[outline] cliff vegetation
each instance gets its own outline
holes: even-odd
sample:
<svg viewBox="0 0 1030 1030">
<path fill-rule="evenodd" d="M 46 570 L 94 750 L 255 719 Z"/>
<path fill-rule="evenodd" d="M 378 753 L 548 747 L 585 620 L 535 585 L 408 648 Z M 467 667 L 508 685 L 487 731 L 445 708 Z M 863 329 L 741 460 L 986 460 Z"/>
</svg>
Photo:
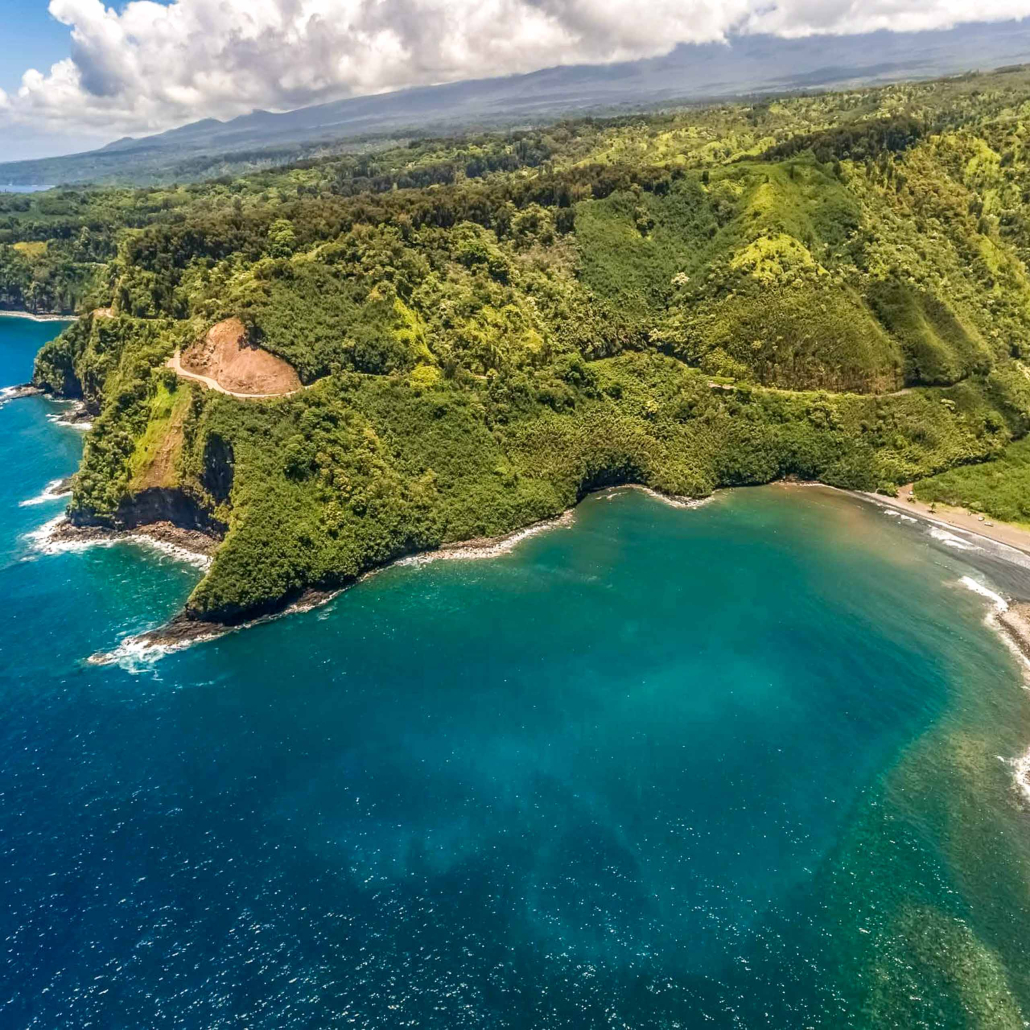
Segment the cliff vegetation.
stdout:
<svg viewBox="0 0 1030 1030">
<path fill-rule="evenodd" d="M 682 111 L 642 118 L 567 122 L 531 132 L 435 140 L 188 187 L 61 191 L 0 199 L 0 303 L 82 309 L 86 315 L 38 355 L 35 382 L 62 395 L 80 396 L 95 415 L 70 509 L 79 522 L 128 525 L 174 495 L 177 514 L 225 538 L 187 607 L 196 618 L 233 622 L 278 607 L 308 586 L 334 587 L 404 553 L 507 532 L 560 512 L 600 485 L 637 482 L 667 493 L 701 498 L 719 486 L 760 483 L 791 475 L 869 491 L 944 473 L 931 483 L 953 484 L 974 465 L 1007 478 L 1030 425 L 1030 150 L 1030 74 L 1019 69 L 990 76 Z M 180 378 L 165 363 L 230 318 L 240 320 L 247 343 L 287 361 L 306 388 L 279 398 L 243 400 Z"/>
</svg>

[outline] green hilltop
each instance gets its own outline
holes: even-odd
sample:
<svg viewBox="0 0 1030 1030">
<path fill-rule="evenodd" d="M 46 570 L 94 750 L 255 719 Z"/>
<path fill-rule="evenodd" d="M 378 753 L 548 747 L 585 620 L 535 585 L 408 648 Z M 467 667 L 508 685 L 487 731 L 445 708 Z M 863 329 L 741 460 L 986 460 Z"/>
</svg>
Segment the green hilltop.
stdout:
<svg viewBox="0 0 1030 1030">
<path fill-rule="evenodd" d="M 885 490 L 943 472 L 942 484 L 986 467 L 1023 475 L 1019 440 L 1030 430 L 1030 151 L 1030 72 L 1017 68 L 993 75 L 669 112 L 646 117 L 561 122 L 540 130 L 418 141 L 224 181 L 154 189 L 97 188 L 0 197 L 0 305 L 85 313 L 37 358 L 35 382 L 58 394 L 81 397 L 95 415 L 70 509 L 77 522 L 124 527 L 168 517 L 221 537 L 213 565 L 188 602 L 190 618 L 231 622 L 278 609 L 309 587 L 332 589 L 400 555 L 509 531 L 559 513 L 601 485 L 637 482 L 669 494 L 703 497 L 718 487 L 796 476 L 854 489 Z M 277 400 L 243 400 L 188 383 L 163 365 L 170 355 L 226 318 L 241 318 L 250 341 L 289 362 L 308 388 Z"/>
</svg>

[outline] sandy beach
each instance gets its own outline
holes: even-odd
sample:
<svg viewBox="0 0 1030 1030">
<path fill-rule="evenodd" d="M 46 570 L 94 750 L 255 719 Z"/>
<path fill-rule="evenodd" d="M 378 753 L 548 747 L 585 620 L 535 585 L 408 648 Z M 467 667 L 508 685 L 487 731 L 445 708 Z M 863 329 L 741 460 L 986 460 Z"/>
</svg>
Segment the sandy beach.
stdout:
<svg viewBox="0 0 1030 1030">
<path fill-rule="evenodd" d="M 1030 554 L 1030 529 L 992 519 L 958 508 L 938 503 L 934 508 L 914 497 L 912 483 L 899 488 L 898 497 L 869 493 L 863 495 L 881 504 L 895 508 L 906 513 L 940 525 L 974 534 L 1009 546 Z"/>
</svg>

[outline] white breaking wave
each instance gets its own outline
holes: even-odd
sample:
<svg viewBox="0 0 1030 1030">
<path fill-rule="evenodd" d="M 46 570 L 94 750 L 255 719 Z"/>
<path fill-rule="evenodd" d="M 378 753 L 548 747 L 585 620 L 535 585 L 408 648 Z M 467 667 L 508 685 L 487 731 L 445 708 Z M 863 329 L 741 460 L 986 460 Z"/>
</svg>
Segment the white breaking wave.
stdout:
<svg viewBox="0 0 1030 1030">
<path fill-rule="evenodd" d="M 117 535 L 99 535 L 76 539 L 61 538 L 57 535 L 68 523 L 67 515 L 61 514 L 50 520 L 37 529 L 26 534 L 25 539 L 30 541 L 35 550 L 48 555 L 72 552 L 80 552 L 96 547 L 110 547 L 122 543 L 136 543 L 201 569 L 207 569 L 213 560 L 211 556 L 190 550 L 181 546 L 142 534 L 129 533 Z"/>
<path fill-rule="evenodd" d="M 994 604 L 996 612 L 1001 613 L 1007 611 L 1009 607 L 1008 603 L 1002 596 L 988 588 L 988 587 L 969 576 L 964 576 L 958 581 L 968 589 L 991 601 Z"/>
<path fill-rule="evenodd" d="M 81 551 L 93 546 L 112 546 L 114 541 L 101 538 L 94 538 L 73 541 L 69 540 L 57 539 L 57 534 L 68 521 L 67 516 L 63 513 L 47 521 L 37 529 L 25 534 L 25 539 L 31 543 L 34 549 L 44 554 L 52 555 L 72 551 Z"/>
<path fill-rule="evenodd" d="M 714 494 L 704 498 L 697 499 L 672 495 L 664 494 L 645 486 L 637 484 L 629 484 L 623 487 L 616 488 L 616 490 L 634 490 L 642 492 L 652 498 L 672 507 L 684 509 L 692 509 L 702 507 L 714 499 Z"/>
<path fill-rule="evenodd" d="M 1030 802 L 1030 749 L 1024 755 L 1012 762 L 1014 768 L 1016 784 L 1018 788 L 1028 802 Z"/>
<path fill-rule="evenodd" d="M 129 534 L 121 539 L 128 542 L 137 543 L 199 569 L 206 570 L 211 566 L 213 560 L 212 556 L 205 554 L 165 541 L 142 534 Z"/>
<path fill-rule="evenodd" d="M 1009 604 L 1001 595 L 969 576 L 963 576 L 959 581 L 961 585 L 990 601 L 995 609 L 987 615 L 984 621 L 987 626 L 995 630 L 1002 641 L 1024 668 L 1024 686 L 1028 686 L 1028 676 L 1030 676 L 1030 659 L 1023 650 L 1001 624 L 999 617 L 1004 615 L 1009 609 Z M 1019 758 L 1010 760 L 997 756 L 1006 764 L 1013 768 L 1016 786 L 1027 802 L 1030 802 L 1030 749 Z"/>
<path fill-rule="evenodd" d="M 99 665 L 117 665 L 131 673 L 138 673 L 172 651 L 171 646 L 147 644 L 134 635 L 124 639 L 116 648 L 109 652 L 103 652 L 92 655 L 86 660 L 88 664 Z"/>
<path fill-rule="evenodd" d="M 23 507 L 41 504 L 67 497 L 71 495 L 71 489 L 59 490 L 64 480 L 62 479 L 56 479 L 47 484 L 42 493 L 35 497 L 20 502 L 18 506 Z"/>
<path fill-rule="evenodd" d="M 145 634 L 127 636 L 112 651 L 95 653 L 86 659 L 87 664 L 102 666 L 116 665 L 128 672 L 136 674 L 149 670 L 156 662 L 168 655 L 205 641 L 215 639 L 222 634 L 217 632 L 174 643 L 157 643 L 144 640 Z"/>
<path fill-rule="evenodd" d="M 930 535 L 935 539 L 948 546 L 963 550 L 976 550 L 975 545 L 945 530 L 933 526 L 929 531 Z"/>
<path fill-rule="evenodd" d="M 880 510 L 886 516 L 899 519 L 902 521 L 912 523 L 918 523 L 920 520 L 897 510 L 893 508 L 884 507 Z"/>
<path fill-rule="evenodd" d="M 56 414 L 50 414 L 45 417 L 53 424 L 76 429 L 85 432 L 92 428 L 94 422 L 86 420 L 72 420 L 64 416 Z"/>
<path fill-rule="evenodd" d="M 555 519 L 539 523 L 500 539 L 478 546 L 451 547 L 415 555 L 398 560 L 395 564 L 399 566 L 420 566 L 443 560 L 474 560 L 495 557 L 509 553 L 523 540 L 554 528 L 569 525 L 574 517 L 571 509 Z"/>
<path fill-rule="evenodd" d="M 0 388 L 0 407 L 2 407 L 9 401 L 18 396 L 18 391 L 22 388 L 19 386 L 9 386 L 7 387 Z"/>
</svg>

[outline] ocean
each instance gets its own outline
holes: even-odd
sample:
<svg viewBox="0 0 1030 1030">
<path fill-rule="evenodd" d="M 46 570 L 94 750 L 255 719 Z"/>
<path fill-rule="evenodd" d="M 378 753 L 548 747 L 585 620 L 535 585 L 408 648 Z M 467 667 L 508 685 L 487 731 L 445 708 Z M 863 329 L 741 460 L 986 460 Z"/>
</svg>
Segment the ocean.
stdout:
<svg viewBox="0 0 1030 1030">
<path fill-rule="evenodd" d="M 587 498 L 571 521 L 487 560 L 411 563 L 384 570 L 317 610 L 271 622 L 159 658 L 99 666 L 86 659 L 173 615 L 201 572 L 137 543 L 42 554 L 30 536 L 66 503 L 44 497 L 47 485 L 75 471 L 84 433 L 58 421 L 63 405 L 27 397 L 0 406 L 0 691 L 0 939 L 4 951 L 0 1027 L 425 1028 L 1022 1028 L 1030 1015 L 1030 808 L 1015 769 L 1030 747 L 1030 700 L 1019 661 L 990 624 L 995 591 L 1030 597 L 1030 572 L 841 493 L 799 486 L 728 491 L 689 509 L 629 489 Z M 61 326 L 0 318 L 0 386 L 26 381 L 35 349 Z"/>
</svg>

